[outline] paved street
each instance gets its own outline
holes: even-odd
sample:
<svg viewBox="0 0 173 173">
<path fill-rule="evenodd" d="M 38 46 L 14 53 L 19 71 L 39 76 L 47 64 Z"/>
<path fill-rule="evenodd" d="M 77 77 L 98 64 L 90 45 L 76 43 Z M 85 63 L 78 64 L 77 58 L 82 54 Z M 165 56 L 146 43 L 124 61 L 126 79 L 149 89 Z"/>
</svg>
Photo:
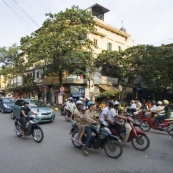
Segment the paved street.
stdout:
<svg viewBox="0 0 173 173">
<path fill-rule="evenodd" d="M 148 150 L 143 152 L 137 151 L 133 148 L 131 144 L 123 144 L 124 151 L 122 156 L 117 159 L 112 159 L 107 156 L 104 151 L 90 150 L 89 152 L 89 156 L 87 157 L 83 155 L 81 150 L 75 148 L 72 144 L 70 140 L 69 132 L 71 128 L 71 124 L 66 122 L 64 118 L 56 111 L 56 120 L 52 123 L 40 124 L 44 132 L 44 140 L 39 144 L 35 142 L 31 137 L 18 138 L 12 129 L 15 121 L 10 119 L 10 115 L 8 113 L 2 114 L 0 113 L 1 120 L 0 123 L 0 173 L 112 173 L 117 172 L 124 173 L 128 172 L 131 173 L 138 172 L 142 173 L 146 172 L 153 173 L 172 173 L 173 166 L 173 139 L 167 134 L 162 132 L 156 131 L 152 131 L 148 133 L 150 140 L 151 144 Z"/>
</svg>

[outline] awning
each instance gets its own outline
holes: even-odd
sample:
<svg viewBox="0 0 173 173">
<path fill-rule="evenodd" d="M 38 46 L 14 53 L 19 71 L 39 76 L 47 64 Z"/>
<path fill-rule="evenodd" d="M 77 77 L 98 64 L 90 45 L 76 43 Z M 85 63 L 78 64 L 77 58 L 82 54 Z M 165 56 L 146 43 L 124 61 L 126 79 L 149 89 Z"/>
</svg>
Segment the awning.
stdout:
<svg viewBox="0 0 173 173">
<path fill-rule="evenodd" d="M 110 85 L 98 85 L 100 88 L 106 91 L 110 90 L 114 90 L 119 91 L 118 88 L 115 87 Z"/>
</svg>

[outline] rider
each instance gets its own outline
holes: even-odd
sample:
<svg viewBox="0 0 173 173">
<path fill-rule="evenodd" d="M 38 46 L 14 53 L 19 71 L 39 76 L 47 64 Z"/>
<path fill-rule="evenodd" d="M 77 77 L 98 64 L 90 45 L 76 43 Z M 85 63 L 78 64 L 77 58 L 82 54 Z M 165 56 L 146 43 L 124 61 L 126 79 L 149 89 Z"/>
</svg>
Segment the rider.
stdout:
<svg viewBox="0 0 173 173">
<path fill-rule="evenodd" d="M 73 113 L 75 121 L 76 121 L 76 125 L 78 126 L 79 132 L 78 130 L 78 135 L 77 139 L 82 145 L 81 139 L 85 131 L 85 127 L 82 123 L 81 114 L 83 113 L 82 110 L 83 106 L 83 102 L 80 100 L 79 99 L 76 103 L 77 110 L 76 108 Z"/>
<path fill-rule="evenodd" d="M 21 109 L 20 114 L 20 120 L 22 124 L 22 136 L 24 136 L 25 127 L 27 118 L 28 118 L 28 114 L 29 112 L 35 114 L 33 115 L 37 115 L 38 114 L 34 112 L 28 107 L 29 103 L 30 102 L 24 101 L 24 105 Z"/>
<path fill-rule="evenodd" d="M 101 121 L 105 121 L 107 118 L 107 116 L 109 112 L 111 109 L 112 107 L 113 109 L 114 102 L 112 100 L 108 100 L 108 106 L 103 109 L 101 116 Z"/>
<path fill-rule="evenodd" d="M 74 101 L 74 100 L 71 96 L 69 99 L 69 102 L 67 106 L 67 111 L 68 115 L 67 114 L 66 117 L 67 119 L 67 115 L 68 117 L 69 116 L 72 121 L 73 112 L 76 107 Z"/>
<path fill-rule="evenodd" d="M 157 110 L 156 102 L 154 100 L 150 103 L 152 103 L 152 106 L 148 109 L 150 110 L 147 110 L 144 116 L 146 119 L 151 113 L 152 112 L 156 112 Z"/>
<path fill-rule="evenodd" d="M 162 120 L 167 119 L 171 117 L 171 110 L 169 106 L 169 101 L 165 100 L 163 100 L 163 105 L 166 107 L 162 110 L 156 112 L 158 113 L 164 110 L 165 110 L 165 114 L 160 116 L 156 117 L 155 118 L 156 123 L 159 129 L 161 129 L 160 122 L 158 121 Z"/>
<path fill-rule="evenodd" d="M 121 139 L 120 133 L 121 131 L 121 124 L 116 120 L 117 118 L 120 119 L 126 120 L 126 118 L 127 117 L 118 115 L 118 111 L 120 106 L 119 102 L 115 102 L 114 104 L 114 108 L 111 109 L 110 113 L 109 113 L 107 118 L 106 119 L 113 128 L 115 128 L 115 129 L 117 133 L 117 134 L 120 138 Z"/>
<path fill-rule="evenodd" d="M 83 117 L 83 118 L 85 121 L 85 131 L 87 135 L 87 139 L 85 143 L 84 150 L 83 148 L 83 152 L 85 155 L 89 155 L 88 154 L 87 148 L 89 144 L 92 137 L 92 132 L 96 133 L 97 135 L 97 130 L 95 129 L 93 125 L 95 124 L 99 124 L 99 122 L 100 120 L 96 118 L 96 117 L 93 110 L 94 110 L 94 107 L 95 103 L 91 101 L 89 101 L 87 105 L 88 109 L 88 111 L 87 109 Z"/>
<path fill-rule="evenodd" d="M 131 106 L 129 108 L 129 112 L 133 113 L 136 112 L 136 105 L 134 100 L 131 100 Z"/>
</svg>

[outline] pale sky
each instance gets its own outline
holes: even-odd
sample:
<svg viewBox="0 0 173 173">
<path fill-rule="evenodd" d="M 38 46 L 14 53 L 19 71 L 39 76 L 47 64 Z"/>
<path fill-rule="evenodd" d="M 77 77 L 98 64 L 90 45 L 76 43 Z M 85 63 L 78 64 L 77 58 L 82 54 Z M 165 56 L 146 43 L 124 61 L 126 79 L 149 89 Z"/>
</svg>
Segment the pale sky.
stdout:
<svg viewBox="0 0 173 173">
<path fill-rule="evenodd" d="M 0 47 L 4 46 L 8 47 L 15 43 L 19 44 L 21 37 L 28 35 L 33 31 L 37 30 L 41 26 L 43 22 L 46 18 L 45 13 L 57 13 L 62 10 L 63 12 L 65 8 L 69 8 L 73 5 L 76 5 L 83 9 L 86 9 L 91 6 L 97 3 L 105 7 L 111 11 L 105 14 L 105 22 L 119 29 L 122 25 L 121 21 L 124 20 L 123 24 L 127 31 L 131 36 L 134 41 L 135 45 L 140 44 L 152 44 L 157 45 L 161 43 L 165 43 L 165 44 L 173 42 L 173 0 L 99 0 L 95 1 L 91 0 L 33 0 L 0 0 Z M 30 19 L 20 8 L 16 6 L 16 3 L 22 7 L 29 15 L 39 26 L 33 23 Z M 23 24 L 19 21 L 24 19 Z"/>
</svg>

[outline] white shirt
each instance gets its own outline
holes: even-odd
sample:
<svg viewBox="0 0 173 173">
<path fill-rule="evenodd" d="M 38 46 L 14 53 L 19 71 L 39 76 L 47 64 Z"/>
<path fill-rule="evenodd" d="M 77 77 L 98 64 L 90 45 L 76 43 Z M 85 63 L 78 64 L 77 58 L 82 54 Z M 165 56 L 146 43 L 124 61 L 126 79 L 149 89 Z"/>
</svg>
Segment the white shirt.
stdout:
<svg viewBox="0 0 173 173">
<path fill-rule="evenodd" d="M 104 115 L 107 115 L 110 110 L 108 107 L 108 106 L 104 108 L 101 115 L 101 121 L 105 121 Z"/>
<path fill-rule="evenodd" d="M 76 107 L 75 103 L 69 102 L 68 105 L 67 109 L 72 113 L 73 113 L 73 112 Z"/>
<path fill-rule="evenodd" d="M 114 120 L 114 119 L 118 114 L 118 110 L 116 110 L 113 108 L 112 107 L 107 116 L 108 119 Z"/>
<path fill-rule="evenodd" d="M 132 109 L 136 109 L 136 104 L 134 103 L 128 108 Z"/>
<path fill-rule="evenodd" d="M 162 109 L 166 108 L 163 106 L 158 106 L 157 109 L 157 111 L 159 111 L 158 114 L 164 114 L 165 112 L 165 110 Z M 160 110 L 164 110 L 163 111 L 160 111 Z"/>
<path fill-rule="evenodd" d="M 150 111 L 157 111 L 157 107 L 158 106 L 154 105 L 150 108 Z"/>
</svg>

